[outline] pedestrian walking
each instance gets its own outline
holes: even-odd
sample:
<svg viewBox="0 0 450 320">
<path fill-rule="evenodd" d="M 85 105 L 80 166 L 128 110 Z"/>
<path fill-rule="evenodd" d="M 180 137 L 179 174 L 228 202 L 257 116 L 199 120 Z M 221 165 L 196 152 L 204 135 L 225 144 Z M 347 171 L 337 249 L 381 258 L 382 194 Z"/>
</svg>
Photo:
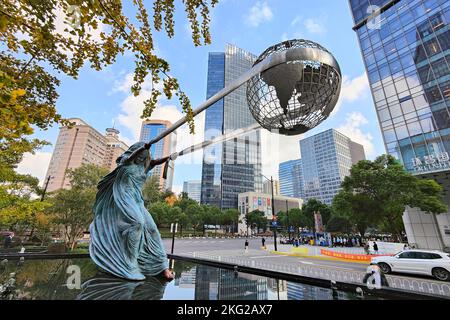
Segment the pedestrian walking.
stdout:
<svg viewBox="0 0 450 320">
<path fill-rule="evenodd" d="M 373 249 L 375 254 L 378 254 L 378 246 L 376 242 L 374 242 L 373 245 Z"/>
<path fill-rule="evenodd" d="M 262 241 L 262 246 L 265 251 L 266 248 L 265 243 L 265 239 L 263 236 Z"/>
<path fill-rule="evenodd" d="M 247 239 L 246 238 L 245 245 L 245 254 L 248 253 L 248 249 L 249 243 Z"/>
<path fill-rule="evenodd" d="M 367 256 L 368 255 L 370 254 L 369 248 L 369 244 L 367 242 L 364 246 L 364 250 Z"/>
</svg>

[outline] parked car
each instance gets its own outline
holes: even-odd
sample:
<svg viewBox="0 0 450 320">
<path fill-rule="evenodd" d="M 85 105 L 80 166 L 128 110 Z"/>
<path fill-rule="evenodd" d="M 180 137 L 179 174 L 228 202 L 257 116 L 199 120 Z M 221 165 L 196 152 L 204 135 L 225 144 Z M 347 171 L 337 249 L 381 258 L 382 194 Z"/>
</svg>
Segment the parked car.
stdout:
<svg viewBox="0 0 450 320">
<path fill-rule="evenodd" d="M 450 281 L 450 254 L 441 251 L 421 250 L 404 250 L 392 256 L 383 256 L 373 257 L 371 260 L 372 263 L 376 263 L 380 268 L 381 272 L 386 273 L 395 272 L 427 275 L 432 276 L 439 280 L 446 281 Z"/>
</svg>

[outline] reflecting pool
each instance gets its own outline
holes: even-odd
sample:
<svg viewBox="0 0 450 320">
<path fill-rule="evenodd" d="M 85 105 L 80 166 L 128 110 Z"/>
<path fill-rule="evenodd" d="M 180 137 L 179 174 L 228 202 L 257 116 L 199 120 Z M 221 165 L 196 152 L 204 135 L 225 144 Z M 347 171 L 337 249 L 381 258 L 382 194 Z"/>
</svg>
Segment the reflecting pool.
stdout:
<svg viewBox="0 0 450 320">
<path fill-rule="evenodd" d="M 154 277 L 138 282 L 131 282 L 113 277 L 101 272 L 91 260 L 87 259 L 61 259 L 14 261 L 1 261 L 0 266 L 0 299 L 37 300 L 192 300 L 331 300 L 350 300 L 357 299 L 356 294 L 328 289 L 272 278 L 264 277 L 198 264 L 181 261 L 174 261 L 175 280 L 168 282 L 161 278 Z"/>
</svg>

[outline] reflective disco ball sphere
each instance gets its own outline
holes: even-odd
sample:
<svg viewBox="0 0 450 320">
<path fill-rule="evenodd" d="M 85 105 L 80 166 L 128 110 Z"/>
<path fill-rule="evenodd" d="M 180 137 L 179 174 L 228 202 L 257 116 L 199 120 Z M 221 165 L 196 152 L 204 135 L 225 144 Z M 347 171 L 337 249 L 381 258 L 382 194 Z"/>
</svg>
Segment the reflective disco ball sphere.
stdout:
<svg viewBox="0 0 450 320">
<path fill-rule="evenodd" d="M 256 121 L 264 128 L 270 130 L 279 130 L 279 133 L 286 135 L 295 135 L 303 133 L 317 126 L 328 117 L 338 101 L 342 78 L 339 65 L 331 53 L 323 47 L 312 41 L 296 39 L 282 42 L 269 48 L 261 54 L 254 64 L 255 68 L 269 65 L 268 69 L 251 78 L 247 83 L 247 101 L 251 112 Z"/>
</svg>

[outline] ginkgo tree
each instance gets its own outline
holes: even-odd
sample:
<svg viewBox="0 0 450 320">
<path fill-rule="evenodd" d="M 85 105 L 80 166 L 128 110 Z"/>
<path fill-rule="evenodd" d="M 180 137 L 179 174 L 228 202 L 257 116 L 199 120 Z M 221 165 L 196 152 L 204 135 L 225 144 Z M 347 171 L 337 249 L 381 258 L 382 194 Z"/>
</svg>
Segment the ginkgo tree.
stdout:
<svg viewBox="0 0 450 320">
<path fill-rule="evenodd" d="M 190 132 L 194 133 L 193 113 L 189 99 L 181 88 L 176 78 L 172 76 L 169 63 L 155 52 L 156 44 L 153 36 L 155 32 L 164 32 L 171 39 L 174 35 L 174 14 L 176 7 L 184 9 L 192 31 L 192 39 L 195 46 L 212 43 L 209 28 L 211 10 L 219 0 L 160 0 L 153 0 L 149 6 L 142 0 L 130 1 L 135 14 L 127 16 L 121 0 L 0 0 L 0 41 L 2 45 L 0 51 L 0 164 L 7 167 L 14 167 L 21 159 L 25 152 L 32 152 L 46 142 L 28 138 L 33 132 L 33 128 L 45 129 L 53 124 L 70 125 L 57 111 L 56 104 L 61 73 L 77 79 L 81 69 L 85 64 L 99 71 L 110 65 L 115 63 L 117 56 L 130 51 L 134 56 L 134 75 L 131 90 L 134 95 L 139 95 L 143 82 L 149 80 L 152 84 L 151 96 L 144 102 L 143 119 L 151 116 L 161 94 L 170 99 L 176 96 L 188 120 Z"/>
</svg>

